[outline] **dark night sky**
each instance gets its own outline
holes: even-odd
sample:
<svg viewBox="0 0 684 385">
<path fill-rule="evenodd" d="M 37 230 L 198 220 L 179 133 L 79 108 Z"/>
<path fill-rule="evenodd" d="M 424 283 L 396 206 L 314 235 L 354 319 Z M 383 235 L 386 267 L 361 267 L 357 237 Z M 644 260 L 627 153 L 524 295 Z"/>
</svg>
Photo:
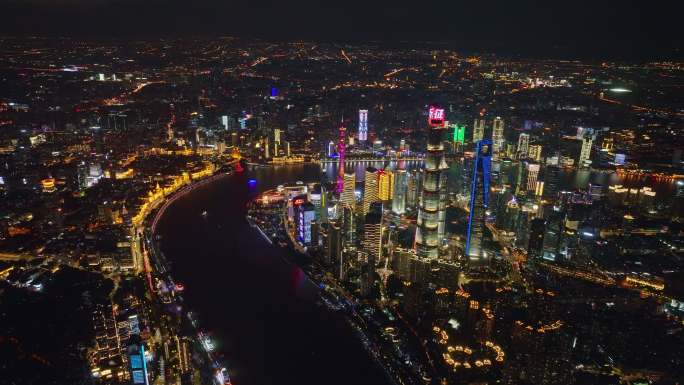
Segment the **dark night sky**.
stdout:
<svg viewBox="0 0 684 385">
<path fill-rule="evenodd" d="M 683 15 L 684 7 L 679 0 L 624 1 L 608 0 L 545 0 L 416 1 L 400 0 L 279 0 L 11 0 L 0 0 L 0 32 L 12 34 L 48 34 L 94 36 L 148 37 L 152 36 L 225 35 L 252 36 L 273 39 L 298 39 L 322 41 L 355 42 L 378 40 L 389 42 L 433 40 L 447 42 L 452 48 L 474 51 L 494 51 L 499 53 L 557 57 L 660 59 L 665 58 L 682 58 Z"/>
</svg>

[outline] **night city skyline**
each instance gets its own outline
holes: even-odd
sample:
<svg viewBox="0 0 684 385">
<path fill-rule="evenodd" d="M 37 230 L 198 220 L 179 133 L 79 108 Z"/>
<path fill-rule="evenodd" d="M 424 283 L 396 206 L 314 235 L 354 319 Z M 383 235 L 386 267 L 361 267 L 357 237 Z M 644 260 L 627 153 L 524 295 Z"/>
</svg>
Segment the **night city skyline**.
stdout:
<svg viewBox="0 0 684 385">
<path fill-rule="evenodd" d="M 0 384 L 165 385 L 672 385 L 684 383 L 684 67 L 680 3 L 503 1 L 426 3 L 399 1 L 321 3 L 311 0 L 272 1 L 0 0 Z"/>
<path fill-rule="evenodd" d="M 280 41 L 293 40 L 362 44 L 367 42 L 409 45 L 428 42 L 441 44 L 445 48 L 478 53 L 494 53 L 517 56 L 559 59 L 610 60 L 640 60 L 681 59 L 683 29 L 677 17 L 684 11 L 681 2 L 667 1 L 656 5 L 640 0 L 617 1 L 613 0 L 597 2 L 585 0 L 562 3 L 539 1 L 440 2 L 425 4 L 419 2 L 382 0 L 374 2 L 352 1 L 329 3 L 311 0 L 292 0 L 287 2 L 242 0 L 226 2 L 218 0 L 187 1 L 87 0 L 5 0 L 0 2 L 4 10 L 0 18 L 0 33 L 57 36 L 122 38 L 203 37 L 232 36 Z M 429 22 L 435 17 L 444 17 L 440 22 Z"/>
</svg>

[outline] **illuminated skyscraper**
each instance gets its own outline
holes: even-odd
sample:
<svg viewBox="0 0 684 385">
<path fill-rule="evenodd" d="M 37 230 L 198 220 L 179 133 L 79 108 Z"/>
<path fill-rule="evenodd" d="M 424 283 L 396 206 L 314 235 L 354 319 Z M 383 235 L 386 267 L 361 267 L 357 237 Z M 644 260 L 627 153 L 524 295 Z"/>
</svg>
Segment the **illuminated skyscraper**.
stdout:
<svg viewBox="0 0 684 385">
<path fill-rule="evenodd" d="M 371 203 L 375 202 L 379 200 L 378 193 L 379 192 L 378 185 L 378 170 L 373 167 L 367 167 L 365 174 L 364 188 L 362 204 L 362 214 L 364 215 L 368 213 Z"/>
<path fill-rule="evenodd" d="M 373 206 L 365 217 L 364 227 L 363 250 L 367 253 L 368 257 L 369 265 L 373 265 L 378 261 L 382 255 L 382 202 L 374 202 L 372 206 Z"/>
<path fill-rule="evenodd" d="M 356 219 L 353 209 L 348 206 L 344 206 L 342 213 L 342 233 L 345 245 L 351 246 L 355 246 L 357 238 Z"/>
<path fill-rule="evenodd" d="M 521 133 L 519 136 L 517 149 L 518 159 L 524 159 L 528 157 L 529 153 L 529 134 Z"/>
<path fill-rule="evenodd" d="M 591 163 L 590 156 L 591 158 L 591 152 L 593 141 L 592 137 L 586 135 L 582 140 L 582 144 L 579 159 L 579 167 L 588 167 Z"/>
<path fill-rule="evenodd" d="M 315 219 L 316 208 L 311 202 L 306 202 L 296 205 L 295 212 L 297 224 L 297 238 L 303 245 L 311 245 L 312 241 L 312 223 Z"/>
<path fill-rule="evenodd" d="M 456 124 L 452 126 L 453 128 L 453 136 L 452 140 L 455 144 L 456 143 L 464 144 L 465 140 L 465 126 L 463 125 Z"/>
<path fill-rule="evenodd" d="M 540 169 L 540 165 L 535 163 L 527 163 L 527 191 L 532 191 L 532 192 L 536 191 L 538 178 Z"/>
<path fill-rule="evenodd" d="M 455 124 L 450 127 L 453 128 L 453 134 L 451 142 L 452 147 L 451 148 L 452 153 L 460 153 L 463 151 L 463 147 L 465 142 L 465 126 L 463 125 Z"/>
<path fill-rule="evenodd" d="M 339 194 L 343 192 L 344 185 L 345 163 L 346 145 L 345 143 L 346 129 L 343 125 L 339 128 L 338 151 L 338 177 L 337 181 L 336 192 Z M 288 144 L 288 157 L 289 155 L 289 142 Z"/>
<path fill-rule="evenodd" d="M 439 249 L 444 233 L 446 178 L 447 165 L 444 158 L 444 150 L 442 138 L 444 130 L 444 122 L 443 109 L 431 106 L 428 121 L 428 136 L 427 151 L 424 166 L 424 173 L 417 220 L 417 226 L 415 238 L 416 253 L 419 257 L 438 258 Z"/>
<path fill-rule="evenodd" d="M 358 134 L 358 138 L 360 142 L 365 142 L 367 139 L 367 132 L 368 128 L 367 124 L 368 120 L 368 110 L 359 110 L 359 119 Z"/>
<path fill-rule="evenodd" d="M 485 125 L 485 120 L 482 118 L 478 118 L 480 119 L 475 119 L 473 127 L 473 143 L 476 143 L 484 139 Z"/>
<path fill-rule="evenodd" d="M 536 218 L 531 221 L 530 226 L 530 233 L 528 245 L 528 257 L 533 258 L 539 258 L 542 256 L 542 252 L 544 243 L 544 236 L 546 229 L 546 222 L 540 218 Z"/>
<path fill-rule="evenodd" d="M 412 209 L 416 207 L 418 203 L 419 197 L 421 192 L 421 188 L 419 186 L 418 174 L 415 170 L 407 174 L 406 189 L 406 206 Z"/>
<path fill-rule="evenodd" d="M 356 183 L 354 170 L 348 170 L 350 171 L 345 171 L 343 181 L 344 185 L 343 190 L 340 196 L 340 202 L 343 207 L 349 207 L 353 210 L 356 206 L 355 187 Z"/>
<path fill-rule="evenodd" d="M 327 155 L 328 157 L 332 157 L 336 154 L 337 150 L 337 148 L 334 142 L 332 141 L 330 141 L 327 148 Z"/>
<path fill-rule="evenodd" d="M 379 170 L 379 179 L 378 181 L 379 185 L 379 189 L 378 196 L 381 201 L 388 201 L 392 199 L 392 195 L 394 188 L 394 173 L 390 170 L 385 169 L 383 170 Z"/>
<path fill-rule="evenodd" d="M 533 160 L 537 162 L 541 162 L 542 152 L 542 146 L 540 145 L 531 145 L 529 146 L 528 157 L 532 160 Z"/>
<path fill-rule="evenodd" d="M 543 197 L 555 200 L 559 191 L 560 177 L 561 169 L 557 166 L 550 165 L 546 167 L 544 176 L 545 188 L 544 186 Z"/>
<path fill-rule="evenodd" d="M 400 215 L 405 213 L 406 200 L 407 184 L 407 174 L 406 170 L 402 168 L 402 162 L 400 162 L 400 168 L 396 170 L 395 175 L 395 179 L 393 195 L 392 200 L 392 211 L 396 214 Z"/>
<path fill-rule="evenodd" d="M 126 349 L 129 363 L 129 371 L 132 384 L 149 385 L 149 379 L 144 345 L 138 335 L 133 335 L 131 338 L 131 342 Z"/>
<path fill-rule="evenodd" d="M 504 132 L 504 122 L 502 118 L 496 117 L 493 122 L 492 135 L 493 150 L 492 153 L 495 157 L 498 157 L 500 152 L 504 150 L 505 143 Z"/>
<path fill-rule="evenodd" d="M 483 140 L 477 143 L 475 158 L 473 162 L 473 170 L 471 180 L 470 203 L 470 208 L 466 241 L 466 254 L 472 260 L 482 260 L 484 256 L 482 246 L 484 231 L 486 212 L 489 205 L 489 201 L 491 157 L 491 150 L 492 142 L 489 140 Z"/>
</svg>

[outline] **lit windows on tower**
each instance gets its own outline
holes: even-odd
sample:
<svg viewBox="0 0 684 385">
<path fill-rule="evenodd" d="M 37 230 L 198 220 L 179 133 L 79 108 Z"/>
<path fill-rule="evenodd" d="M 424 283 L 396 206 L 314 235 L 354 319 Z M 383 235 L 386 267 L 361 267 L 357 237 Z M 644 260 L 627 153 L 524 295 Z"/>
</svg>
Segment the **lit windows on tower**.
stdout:
<svg viewBox="0 0 684 385">
<path fill-rule="evenodd" d="M 541 162 L 542 154 L 542 146 L 540 145 L 530 145 L 529 148 L 528 155 L 529 159 L 533 160 L 536 162 Z"/>
<path fill-rule="evenodd" d="M 456 124 L 452 126 L 453 128 L 453 136 L 452 140 L 454 144 L 457 143 L 464 144 L 465 138 L 465 126 L 463 125 Z"/>
<path fill-rule="evenodd" d="M 343 179 L 344 184 L 342 192 L 340 196 L 340 202 L 343 207 L 348 207 L 353 210 L 355 209 L 356 203 L 355 190 L 356 180 L 354 170 L 345 171 Z"/>
<path fill-rule="evenodd" d="M 522 132 L 519 136 L 517 149 L 518 159 L 524 159 L 528 157 L 529 153 L 529 141 L 530 137 L 529 134 L 523 133 Z"/>
<path fill-rule="evenodd" d="M 504 150 L 505 143 L 504 130 L 504 122 L 502 118 L 496 117 L 493 122 L 492 131 L 492 140 L 493 146 L 492 153 L 494 156 L 498 156 L 500 152 Z"/>
<path fill-rule="evenodd" d="M 442 138 L 444 130 L 444 122 L 443 109 L 431 106 L 428 121 L 428 133 L 427 150 L 423 169 L 424 169 L 417 221 L 415 240 L 416 254 L 421 257 L 434 258 L 439 257 L 439 249 L 444 233 L 446 186 L 446 171 L 448 167 L 444 158 L 444 148 Z"/>
<path fill-rule="evenodd" d="M 532 192 L 536 191 L 537 183 L 540 169 L 540 165 L 535 163 L 527 163 L 527 191 L 532 191 Z"/>
<path fill-rule="evenodd" d="M 339 128 L 338 151 L 338 175 L 336 188 L 335 192 L 339 194 L 343 192 L 344 177 L 345 171 L 345 163 L 346 145 L 345 143 L 346 129 L 343 125 Z M 289 141 L 287 151 L 289 157 Z"/>
<path fill-rule="evenodd" d="M 473 127 L 473 143 L 476 143 L 484 139 L 485 125 L 485 120 L 482 118 L 478 118 L 480 119 L 475 119 Z"/>
<path fill-rule="evenodd" d="M 491 148 L 492 144 L 491 140 L 482 140 L 477 143 L 475 157 L 473 161 L 473 169 L 471 181 L 470 202 L 470 207 L 466 240 L 466 254 L 472 260 L 481 260 L 484 256 L 484 250 L 482 249 L 485 221 L 486 211 L 489 205 L 490 176 L 491 166 Z"/>
<path fill-rule="evenodd" d="M 406 202 L 407 182 L 407 173 L 405 169 L 400 168 L 395 171 L 395 179 L 393 195 L 392 200 L 392 211 L 396 214 L 400 215 L 405 213 Z"/>
<path fill-rule="evenodd" d="M 379 200 L 378 193 L 379 193 L 378 182 L 378 170 L 373 167 L 368 167 L 365 173 L 364 188 L 362 205 L 362 214 L 364 215 L 368 213 L 371 204 Z"/>
<path fill-rule="evenodd" d="M 582 140 L 581 149 L 579 159 L 579 167 L 589 167 L 591 164 L 591 153 L 593 141 L 592 137 L 586 135 Z"/>
<path fill-rule="evenodd" d="M 367 140 L 368 122 L 368 110 L 359 110 L 359 119 L 358 134 L 358 138 L 360 142 L 364 142 Z"/>
<path fill-rule="evenodd" d="M 433 106 L 432 105 L 429 109 L 428 123 L 430 127 L 444 127 L 445 119 L 444 113 L 444 109 Z"/>
<path fill-rule="evenodd" d="M 392 171 L 384 169 L 386 170 L 379 170 L 379 191 L 378 196 L 380 201 L 388 201 L 392 199 L 392 195 L 394 188 L 394 174 Z"/>
</svg>

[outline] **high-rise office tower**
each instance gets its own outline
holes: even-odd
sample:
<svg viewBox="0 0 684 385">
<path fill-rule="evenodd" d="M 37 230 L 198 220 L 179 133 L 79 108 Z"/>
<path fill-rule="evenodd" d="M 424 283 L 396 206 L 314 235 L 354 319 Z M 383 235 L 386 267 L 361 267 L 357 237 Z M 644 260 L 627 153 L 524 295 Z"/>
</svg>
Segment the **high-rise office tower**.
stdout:
<svg viewBox="0 0 684 385">
<path fill-rule="evenodd" d="M 133 335 L 130 339 L 130 343 L 125 350 L 128 357 L 129 367 L 129 372 L 131 379 L 131 383 L 134 384 L 149 385 L 149 378 L 145 354 L 145 347 L 139 335 Z"/>
<path fill-rule="evenodd" d="M 364 227 L 363 250 L 367 253 L 368 257 L 369 265 L 373 264 L 380 260 L 382 253 L 382 202 L 373 202 L 372 206 L 369 210 L 365 217 Z"/>
<path fill-rule="evenodd" d="M 586 135 L 582 140 L 581 149 L 579 159 L 579 167 L 588 167 L 591 163 L 591 152 L 593 141 L 592 137 Z"/>
<path fill-rule="evenodd" d="M 463 125 L 455 124 L 447 127 L 451 128 L 449 129 L 453 128 L 453 134 L 451 138 L 451 146 L 450 153 L 453 154 L 462 153 L 464 149 L 465 137 L 465 126 Z"/>
<path fill-rule="evenodd" d="M 407 174 L 406 170 L 402 168 L 401 162 L 399 167 L 395 173 L 395 178 L 394 189 L 392 199 L 392 211 L 396 214 L 400 215 L 405 213 L 406 202 L 407 182 Z"/>
<path fill-rule="evenodd" d="M 359 141 L 363 143 L 367 140 L 368 122 L 368 110 L 359 110 L 359 116 L 358 137 Z"/>
<path fill-rule="evenodd" d="M 357 238 L 356 219 L 353 208 L 346 206 L 342 210 L 342 232 L 345 245 L 351 246 L 355 246 Z"/>
<path fill-rule="evenodd" d="M 329 227 L 325 245 L 326 249 L 326 262 L 331 265 L 337 265 L 341 259 L 342 249 L 342 230 L 340 226 L 335 222 L 331 222 Z"/>
<path fill-rule="evenodd" d="M 368 167 L 365 173 L 364 188 L 362 204 L 362 213 L 363 215 L 367 214 L 370 207 L 371 203 L 375 202 L 379 200 L 378 193 L 378 175 L 379 173 L 377 169 L 373 167 Z"/>
<path fill-rule="evenodd" d="M 540 165 L 536 163 L 527 163 L 527 191 L 532 191 L 532 192 L 536 191 L 538 178 L 540 167 Z"/>
<path fill-rule="evenodd" d="M 378 196 L 381 201 L 388 201 L 392 199 L 392 193 L 394 189 L 394 173 L 390 170 L 385 169 L 378 171 L 378 181 L 379 187 Z"/>
<path fill-rule="evenodd" d="M 329 157 L 333 157 L 337 152 L 337 147 L 335 143 L 336 142 L 331 141 L 328 143 L 327 152 L 327 156 Z"/>
<path fill-rule="evenodd" d="M 536 162 L 541 162 L 542 154 L 542 146 L 540 145 L 530 145 L 529 148 L 528 155 L 529 159 L 533 160 Z"/>
<path fill-rule="evenodd" d="M 346 129 L 343 125 L 339 128 L 338 151 L 338 176 L 336 190 L 338 194 L 342 193 L 344 188 L 345 163 L 346 145 L 345 143 Z M 289 141 L 288 143 L 288 157 L 289 155 Z"/>
<path fill-rule="evenodd" d="M 529 134 L 523 133 L 522 132 L 519 136 L 517 148 L 518 159 L 526 159 L 529 154 Z"/>
<path fill-rule="evenodd" d="M 315 220 L 320 224 L 324 223 L 328 221 L 328 213 L 327 200 L 328 194 L 324 184 L 316 184 L 313 188 L 309 189 L 308 194 L 308 199 L 316 208 Z"/>
<path fill-rule="evenodd" d="M 356 182 L 354 169 L 345 171 L 343 179 L 343 190 L 340 196 L 340 202 L 343 207 L 349 207 L 354 210 L 356 205 L 355 188 Z"/>
<path fill-rule="evenodd" d="M 609 138 L 604 138 L 602 142 L 602 150 L 604 150 L 610 152 L 613 150 L 614 145 L 614 141 L 612 137 L 607 137 Z"/>
<path fill-rule="evenodd" d="M 453 134 L 452 141 L 453 143 L 457 143 L 464 144 L 465 140 L 465 126 L 463 125 L 455 124 L 451 127 L 453 127 Z"/>
<path fill-rule="evenodd" d="M 504 128 L 504 122 L 502 118 L 496 117 L 493 122 L 492 131 L 492 137 L 493 149 L 492 154 L 496 157 L 498 157 L 500 153 L 504 150 L 505 145 Z"/>
<path fill-rule="evenodd" d="M 473 163 L 473 168 L 471 180 L 470 201 L 470 208 L 466 240 L 466 255 L 472 260 L 479 261 L 483 260 L 484 255 L 484 251 L 482 247 L 486 215 L 486 211 L 489 205 L 489 201 L 491 158 L 491 148 L 492 144 L 490 140 L 483 140 L 477 143 L 476 154 Z"/>
<path fill-rule="evenodd" d="M 298 205 L 295 210 L 295 213 L 297 225 L 297 239 L 303 244 L 307 246 L 312 245 L 312 224 L 315 220 L 316 208 L 311 202 L 305 202 Z"/>
<path fill-rule="evenodd" d="M 444 124 L 443 109 L 431 106 L 428 123 L 428 135 L 427 150 L 424 165 L 424 170 L 421 195 L 419 201 L 419 210 L 417 220 L 417 226 L 415 238 L 416 253 L 419 257 L 438 258 L 439 248 L 444 234 L 445 196 L 447 183 L 445 171 L 448 167 L 444 158 L 444 148 L 442 138 L 444 130 Z"/>
<path fill-rule="evenodd" d="M 543 193 L 544 198 L 548 198 L 555 199 L 559 191 L 560 178 L 560 174 L 561 170 L 558 166 L 551 165 L 546 167 L 544 174 L 544 179 L 545 185 Z"/>
<path fill-rule="evenodd" d="M 274 143 L 281 144 L 281 135 L 282 131 L 280 129 L 276 128 L 275 127 L 273 131 L 274 139 Z"/>
<path fill-rule="evenodd" d="M 418 203 L 419 197 L 422 189 L 421 188 L 419 177 L 419 171 L 412 171 L 407 175 L 406 190 L 406 206 L 412 209 L 416 207 Z"/>
<path fill-rule="evenodd" d="M 480 119 L 475 119 L 473 127 L 473 143 L 476 143 L 484 139 L 485 127 L 485 120 L 482 118 L 478 118 Z"/>
<path fill-rule="evenodd" d="M 538 258 L 542 256 L 542 254 L 544 243 L 544 236 L 546 229 L 545 223 L 544 219 L 538 218 L 534 218 L 530 223 L 530 233 L 528 245 L 528 256 L 531 257 Z"/>
</svg>

